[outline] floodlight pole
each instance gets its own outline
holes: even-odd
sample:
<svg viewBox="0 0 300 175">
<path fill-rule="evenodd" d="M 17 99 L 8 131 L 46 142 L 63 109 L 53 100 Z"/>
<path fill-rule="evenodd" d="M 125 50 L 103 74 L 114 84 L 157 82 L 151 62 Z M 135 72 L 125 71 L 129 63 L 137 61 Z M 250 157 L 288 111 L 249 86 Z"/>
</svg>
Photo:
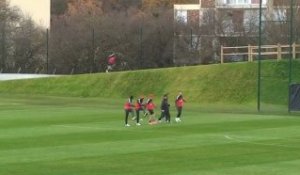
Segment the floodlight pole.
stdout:
<svg viewBox="0 0 300 175">
<path fill-rule="evenodd" d="M 260 113 L 261 107 L 261 53 L 262 37 L 262 1 L 264 0 L 260 0 L 259 9 L 259 36 L 258 53 L 258 73 L 257 82 L 258 80 L 257 85 L 257 109 Z"/>
<path fill-rule="evenodd" d="M 293 26 L 294 28 L 293 24 L 294 12 L 293 8 L 294 4 L 294 0 L 290 0 L 290 21 L 289 19 L 290 27 L 289 25 L 290 31 L 289 43 L 290 47 L 289 45 L 290 48 L 289 53 L 290 51 L 289 56 L 290 54 L 289 59 L 289 66 L 288 73 L 289 71 L 288 76 L 289 76 L 288 79 L 288 112 L 290 112 L 291 103 L 290 102 L 290 87 L 292 80 L 292 67 L 293 47 L 292 48 L 293 44 L 293 39 L 294 31 Z"/>
<path fill-rule="evenodd" d="M 143 0 L 141 0 L 142 17 L 141 26 L 140 24 L 139 38 L 140 42 L 139 40 L 140 47 L 139 50 L 140 48 L 140 52 L 139 55 L 140 53 L 139 64 L 138 62 L 139 69 L 142 69 L 144 64 L 143 55 L 143 36 L 144 30 L 143 32 L 144 22 L 144 4 Z"/>
<path fill-rule="evenodd" d="M 94 70 L 95 66 L 95 29 L 93 26 L 92 31 L 92 52 L 91 57 L 92 55 L 92 59 L 91 64 L 92 62 L 91 69 L 91 74 Z"/>
<path fill-rule="evenodd" d="M 193 30 L 191 26 L 190 31 L 190 45 L 192 51 L 193 45 Z"/>
<path fill-rule="evenodd" d="M 49 74 L 49 30 L 47 27 L 46 34 L 46 60 L 47 64 L 46 62 L 47 66 L 46 64 L 47 68 L 47 74 Z"/>
<path fill-rule="evenodd" d="M 176 33 L 175 29 L 176 27 L 175 23 L 176 19 L 176 10 L 174 6 L 173 7 L 173 64 L 174 64 L 177 62 L 175 61 L 176 57 Z"/>
<path fill-rule="evenodd" d="M 140 37 L 140 56 L 139 65 L 141 70 L 143 67 L 143 23 L 140 28 L 140 33 L 139 31 L 140 35 L 139 39 Z"/>
</svg>

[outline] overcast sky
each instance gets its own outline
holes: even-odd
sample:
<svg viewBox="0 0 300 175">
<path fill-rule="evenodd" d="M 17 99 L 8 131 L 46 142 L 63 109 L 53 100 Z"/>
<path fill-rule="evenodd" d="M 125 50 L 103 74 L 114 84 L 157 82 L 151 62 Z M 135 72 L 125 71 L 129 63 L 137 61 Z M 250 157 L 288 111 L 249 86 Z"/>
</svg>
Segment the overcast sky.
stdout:
<svg viewBox="0 0 300 175">
<path fill-rule="evenodd" d="M 13 5 L 19 6 L 25 14 L 29 14 L 33 18 L 36 23 L 43 25 L 41 26 L 49 27 L 50 19 L 50 0 L 10 0 L 12 6 Z"/>
</svg>

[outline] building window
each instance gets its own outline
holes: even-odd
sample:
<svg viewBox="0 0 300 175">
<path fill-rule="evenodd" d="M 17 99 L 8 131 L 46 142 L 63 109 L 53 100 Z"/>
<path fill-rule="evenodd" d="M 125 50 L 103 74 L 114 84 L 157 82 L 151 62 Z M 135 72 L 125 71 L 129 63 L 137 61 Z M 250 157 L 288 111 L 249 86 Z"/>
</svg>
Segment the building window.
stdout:
<svg viewBox="0 0 300 175">
<path fill-rule="evenodd" d="M 226 4 L 232 5 L 245 4 L 251 4 L 251 0 L 225 0 Z"/>
<path fill-rule="evenodd" d="M 257 31 L 259 24 L 259 10 L 245 10 L 244 15 L 244 19 L 243 23 L 245 31 L 248 32 L 257 32 Z"/>
<path fill-rule="evenodd" d="M 237 4 L 251 4 L 250 0 L 237 0 Z"/>
<path fill-rule="evenodd" d="M 248 5 L 255 4 L 259 4 L 260 0 L 222 0 L 223 3 L 229 5 Z M 267 0 L 262 0 L 262 4 L 266 5 L 264 4 L 266 4 Z"/>
<path fill-rule="evenodd" d="M 278 10 L 274 10 L 273 13 L 274 19 L 272 20 L 276 21 L 281 22 L 289 20 L 287 18 L 287 13 L 286 9 L 276 9 Z"/>
<path fill-rule="evenodd" d="M 187 18 L 188 14 L 186 10 L 180 10 L 176 11 L 176 17 L 175 15 L 176 21 L 184 23 L 187 23 Z"/>
</svg>

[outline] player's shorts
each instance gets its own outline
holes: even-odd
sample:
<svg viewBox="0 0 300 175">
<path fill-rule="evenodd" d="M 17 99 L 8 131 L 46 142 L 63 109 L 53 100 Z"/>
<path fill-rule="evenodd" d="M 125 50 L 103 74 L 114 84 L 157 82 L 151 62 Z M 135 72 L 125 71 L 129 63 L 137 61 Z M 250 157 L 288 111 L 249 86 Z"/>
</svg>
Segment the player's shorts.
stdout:
<svg viewBox="0 0 300 175">
<path fill-rule="evenodd" d="M 141 108 L 139 108 L 134 110 L 138 111 L 143 111 L 143 109 Z"/>
<path fill-rule="evenodd" d="M 153 115 L 154 114 L 154 110 L 148 110 L 150 115 Z"/>
<path fill-rule="evenodd" d="M 125 109 L 126 112 L 132 112 L 134 110 L 130 109 Z"/>
</svg>

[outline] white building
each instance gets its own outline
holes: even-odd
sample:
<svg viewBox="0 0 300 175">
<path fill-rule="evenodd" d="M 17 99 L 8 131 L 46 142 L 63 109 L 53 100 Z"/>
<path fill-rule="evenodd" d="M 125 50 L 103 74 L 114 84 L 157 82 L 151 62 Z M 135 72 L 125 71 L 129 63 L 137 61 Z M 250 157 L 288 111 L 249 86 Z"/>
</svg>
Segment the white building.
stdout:
<svg viewBox="0 0 300 175">
<path fill-rule="evenodd" d="M 186 36 L 186 38 L 191 38 L 189 46 L 200 49 L 205 47 L 204 46 L 212 48 L 213 52 L 207 53 L 208 57 L 212 55 L 217 59 L 219 47 L 221 45 L 226 45 L 229 38 L 232 40 L 236 39 L 249 37 L 256 38 L 258 37 L 259 14 L 260 6 L 260 0 L 199 0 L 199 4 L 174 4 L 174 18 L 175 22 L 174 27 L 174 36 Z M 268 21 L 277 22 L 288 21 L 288 13 L 290 6 L 290 0 L 262 0 L 262 10 L 263 14 L 262 17 L 263 25 Z M 191 24 L 197 24 L 199 29 L 195 29 L 195 27 L 191 27 L 196 32 L 188 32 L 179 28 L 177 24 L 191 26 Z M 174 44 L 174 60 L 176 63 L 176 57 L 179 47 L 179 41 L 181 44 L 184 40 L 178 37 Z M 193 46 L 193 43 L 197 43 L 197 47 Z M 197 59 L 196 59 L 195 63 L 202 61 Z"/>
</svg>

